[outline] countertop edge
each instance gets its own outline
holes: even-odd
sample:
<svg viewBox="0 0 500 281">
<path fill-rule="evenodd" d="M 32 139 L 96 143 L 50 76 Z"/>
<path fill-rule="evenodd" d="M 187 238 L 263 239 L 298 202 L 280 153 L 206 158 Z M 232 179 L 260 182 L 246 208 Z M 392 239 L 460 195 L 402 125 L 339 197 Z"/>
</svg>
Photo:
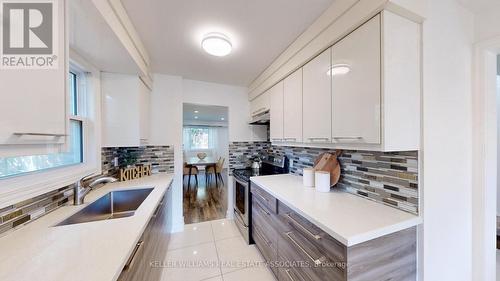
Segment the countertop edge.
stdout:
<svg viewBox="0 0 500 281">
<path fill-rule="evenodd" d="M 321 229 L 346 246 L 349 247 L 353 246 L 378 238 L 406 229 L 416 226 L 422 223 L 423 219 L 419 216 L 415 216 L 414 218 L 408 219 L 402 222 L 386 226 L 373 231 L 362 233 L 349 238 L 347 238 L 334 231 L 334 230 L 326 226 L 319 222 L 314 218 L 290 203 L 287 199 L 276 193 L 271 189 L 258 182 L 255 182 L 256 177 L 251 177 L 251 182 L 262 188 L 280 201 L 284 203 L 288 207 L 310 221 Z"/>
</svg>

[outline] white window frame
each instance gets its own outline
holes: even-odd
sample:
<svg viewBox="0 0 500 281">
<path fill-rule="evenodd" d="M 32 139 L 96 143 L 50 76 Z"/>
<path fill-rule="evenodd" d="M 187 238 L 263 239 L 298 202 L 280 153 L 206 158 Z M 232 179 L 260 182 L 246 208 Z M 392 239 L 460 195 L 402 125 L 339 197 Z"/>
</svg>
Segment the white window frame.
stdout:
<svg viewBox="0 0 500 281">
<path fill-rule="evenodd" d="M 71 116 L 71 118 L 83 121 L 82 123 L 83 137 L 83 163 L 43 170 L 0 180 L 0 209 L 2 208 L 50 191 L 72 184 L 82 177 L 88 175 L 101 173 L 101 102 L 100 79 L 100 71 L 89 63 L 74 51 L 70 49 L 70 69 L 80 75 L 80 82 L 78 91 L 81 93 L 79 98 L 84 98 L 86 101 L 81 101 L 84 105 L 85 117 L 77 117 Z M 70 117 L 70 113 L 68 110 L 68 121 Z M 69 100 L 67 103 L 69 109 Z"/>
</svg>

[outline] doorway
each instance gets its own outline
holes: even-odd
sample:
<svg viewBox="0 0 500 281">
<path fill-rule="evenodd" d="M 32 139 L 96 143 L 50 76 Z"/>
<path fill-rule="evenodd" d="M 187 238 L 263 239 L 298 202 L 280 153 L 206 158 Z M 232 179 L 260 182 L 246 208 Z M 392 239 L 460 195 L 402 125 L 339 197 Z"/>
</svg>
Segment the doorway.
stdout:
<svg viewBox="0 0 500 281">
<path fill-rule="evenodd" d="M 472 237 L 473 249 L 472 267 L 474 280 L 499 280 L 500 275 L 496 275 L 500 262 L 500 255 L 496 248 L 497 224 L 497 209 L 497 201 L 500 172 L 497 163 L 500 159 L 498 153 L 499 146 L 500 98 L 498 91 L 498 54 L 500 54 L 500 36 L 477 44 L 475 51 L 473 110 L 473 176 L 472 181 L 473 185 L 472 200 Z"/>
<path fill-rule="evenodd" d="M 226 218 L 227 208 L 228 165 L 229 153 L 228 116 L 228 108 L 223 106 L 190 104 L 184 102 L 183 107 L 183 209 L 185 224 L 190 224 Z"/>
</svg>

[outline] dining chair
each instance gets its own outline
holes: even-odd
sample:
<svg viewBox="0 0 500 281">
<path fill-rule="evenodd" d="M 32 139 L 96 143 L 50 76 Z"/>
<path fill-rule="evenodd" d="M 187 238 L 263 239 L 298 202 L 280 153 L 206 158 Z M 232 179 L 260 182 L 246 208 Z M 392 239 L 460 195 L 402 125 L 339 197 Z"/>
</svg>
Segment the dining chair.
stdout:
<svg viewBox="0 0 500 281">
<path fill-rule="evenodd" d="M 196 187 L 198 184 L 198 178 L 197 176 L 199 172 L 197 167 L 195 166 L 189 165 L 185 162 L 184 161 L 183 172 L 183 181 L 185 177 L 188 176 L 188 190 L 189 192 L 190 184 L 190 180 L 192 175 L 194 175 L 195 179 Z"/>
<path fill-rule="evenodd" d="M 206 180 L 207 186 L 212 176 L 214 176 L 221 181 L 221 182 L 224 186 L 224 181 L 222 176 L 222 172 L 224 167 L 225 158 L 219 157 L 214 170 L 214 166 L 207 167 L 206 174 Z"/>
</svg>

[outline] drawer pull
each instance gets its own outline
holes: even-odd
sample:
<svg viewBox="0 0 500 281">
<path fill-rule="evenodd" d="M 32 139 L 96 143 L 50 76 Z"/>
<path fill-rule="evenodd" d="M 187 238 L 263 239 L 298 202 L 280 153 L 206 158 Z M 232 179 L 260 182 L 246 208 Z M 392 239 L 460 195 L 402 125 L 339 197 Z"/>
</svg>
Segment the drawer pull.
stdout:
<svg viewBox="0 0 500 281">
<path fill-rule="evenodd" d="M 322 259 L 315 259 L 301 246 L 292 238 L 290 234 L 294 233 L 292 232 L 287 232 L 285 234 L 290 241 L 301 251 L 316 265 L 320 265 L 322 263 L 321 260 Z"/>
<path fill-rule="evenodd" d="M 269 203 L 269 200 L 262 195 L 258 192 L 256 192 L 257 195 L 264 200 L 264 201 Z"/>
<path fill-rule="evenodd" d="M 264 241 L 264 243 L 265 243 L 269 246 L 273 245 L 272 244 L 271 242 L 267 241 L 267 239 L 265 239 L 263 233 L 262 235 L 256 226 L 255 228 L 255 232 L 260 239 Z"/>
<path fill-rule="evenodd" d="M 271 214 L 265 210 L 260 206 L 257 208 L 261 210 L 260 211 L 264 214 L 268 216 L 271 216 Z"/>
<path fill-rule="evenodd" d="M 290 271 L 289 269 L 285 269 L 285 272 L 289 279 L 289 280 L 294 281 L 296 280 L 291 276 Z"/>
<path fill-rule="evenodd" d="M 144 241 L 141 241 L 137 243 L 133 251 L 132 255 L 129 259 L 124 267 L 124 270 L 126 270 L 133 266 L 134 262 L 135 262 L 135 258 L 137 255 L 137 254 L 141 248 L 144 243 Z"/>
<path fill-rule="evenodd" d="M 290 214 L 291 213 L 287 213 L 286 215 L 292 223 L 296 225 L 300 228 L 305 232 L 316 240 L 320 240 L 321 238 L 321 236 L 316 234 L 314 234 L 307 229 L 294 219 Z"/>
</svg>

